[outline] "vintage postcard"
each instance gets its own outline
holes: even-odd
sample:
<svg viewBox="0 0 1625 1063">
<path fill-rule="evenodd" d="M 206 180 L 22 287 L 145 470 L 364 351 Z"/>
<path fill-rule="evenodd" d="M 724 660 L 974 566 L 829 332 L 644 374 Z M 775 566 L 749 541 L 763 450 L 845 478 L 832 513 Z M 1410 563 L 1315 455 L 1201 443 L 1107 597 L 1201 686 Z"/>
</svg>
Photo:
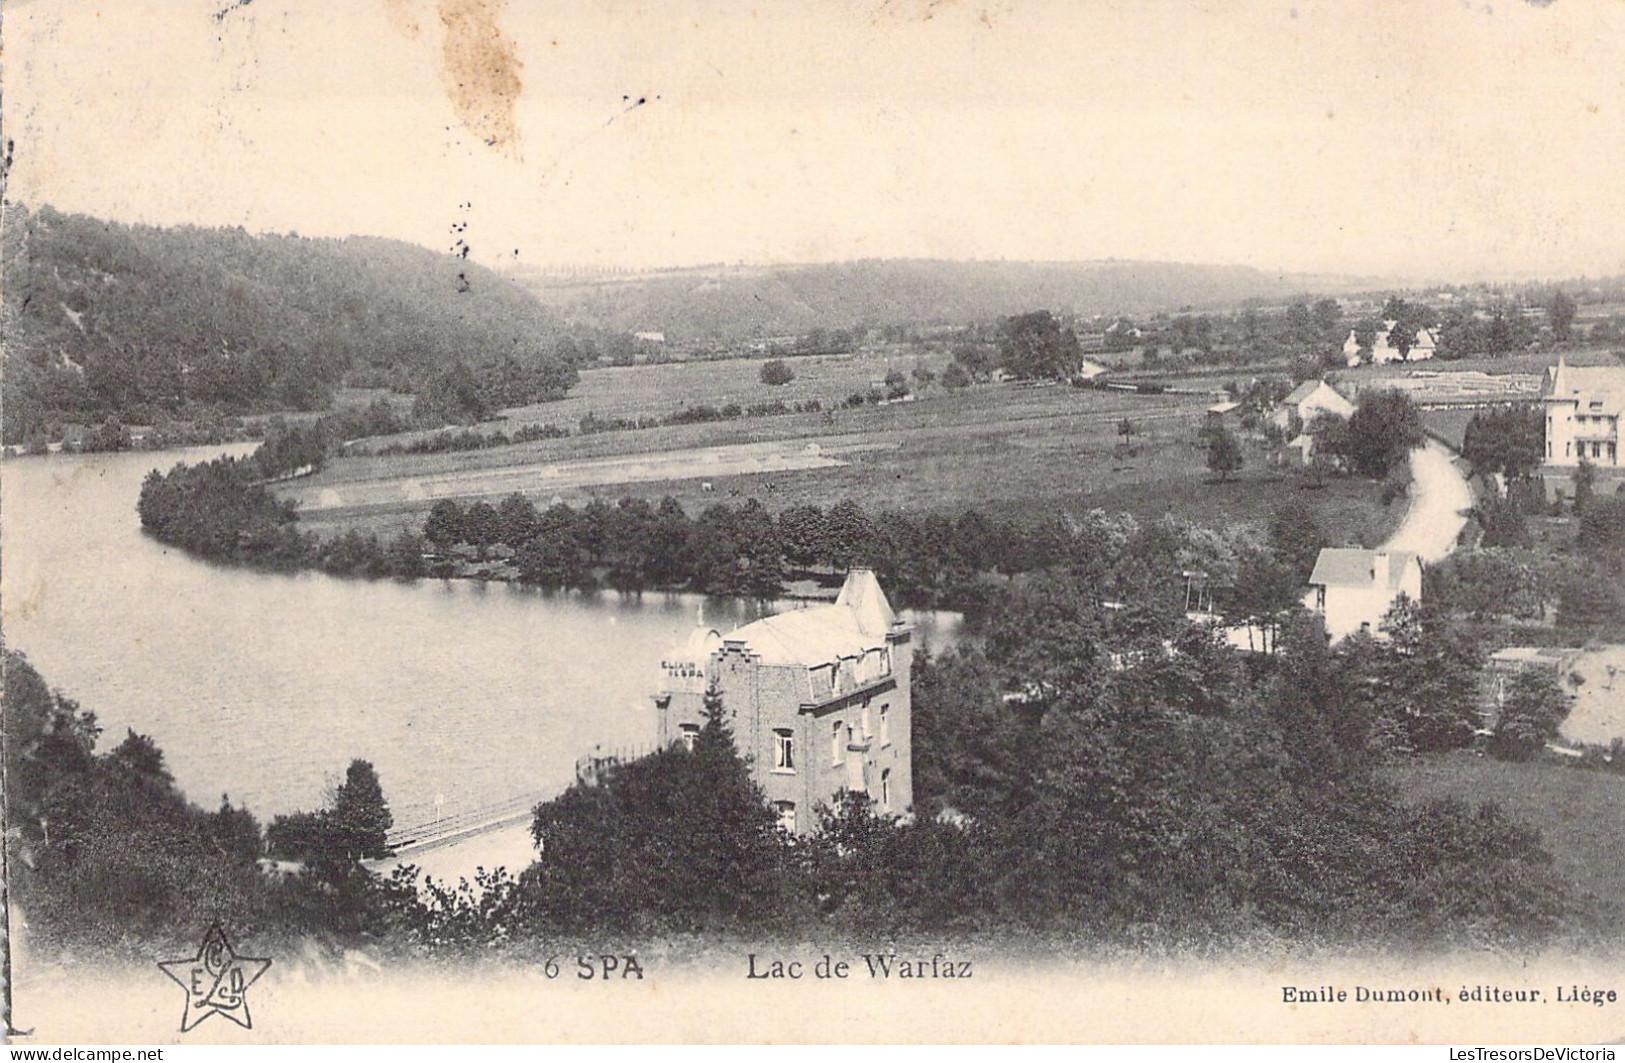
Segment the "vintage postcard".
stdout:
<svg viewBox="0 0 1625 1063">
<path fill-rule="evenodd" d="M 761 4 L 487 0 L 7 0 L 3 5 L 3 558 L 5 1014 L 12 1046 L 607 1042 L 1618 1043 L 1625 1022 L 1625 5 L 1599 2 L 852 0 Z"/>
</svg>

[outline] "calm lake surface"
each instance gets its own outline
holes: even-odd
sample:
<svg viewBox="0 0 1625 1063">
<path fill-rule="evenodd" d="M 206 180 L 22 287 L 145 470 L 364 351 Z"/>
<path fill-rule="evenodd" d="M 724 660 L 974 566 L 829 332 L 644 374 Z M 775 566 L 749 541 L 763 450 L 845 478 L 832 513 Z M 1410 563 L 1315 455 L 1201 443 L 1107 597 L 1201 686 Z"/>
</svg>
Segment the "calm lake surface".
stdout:
<svg viewBox="0 0 1625 1063">
<path fill-rule="evenodd" d="M 793 604 L 762 605 L 688 595 L 548 594 L 505 584 L 428 580 L 412 583 L 342 580 L 311 573 L 284 575 L 213 566 L 143 536 L 134 505 L 148 470 L 254 449 L 244 444 L 181 451 L 7 459 L 0 467 L 0 593 L 7 646 L 25 653 L 51 684 L 95 713 L 104 729 L 99 749 L 110 750 L 130 727 L 157 740 L 177 781 L 192 800 L 212 809 L 225 792 L 261 817 L 318 805 L 353 757 L 374 762 L 399 825 L 446 815 L 535 792 L 560 790 L 572 780 L 577 757 L 594 747 L 648 748 L 654 737 L 653 691 L 662 654 L 689 634 L 703 605 L 706 624 L 724 630 Z M 913 614 L 917 644 L 940 647 L 951 643 L 958 619 L 954 614 Z"/>
</svg>

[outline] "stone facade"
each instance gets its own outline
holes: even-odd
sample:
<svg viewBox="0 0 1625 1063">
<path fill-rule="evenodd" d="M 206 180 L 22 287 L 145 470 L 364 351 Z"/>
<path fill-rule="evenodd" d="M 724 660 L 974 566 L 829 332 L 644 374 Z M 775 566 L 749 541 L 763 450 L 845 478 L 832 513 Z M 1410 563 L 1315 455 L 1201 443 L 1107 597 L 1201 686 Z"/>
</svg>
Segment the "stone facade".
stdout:
<svg viewBox="0 0 1625 1063">
<path fill-rule="evenodd" d="M 842 790 L 867 793 L 879 812 L 903 815 L 912 805 L 911 748 L 911 628 L 894 614 L 871 571 L 857 568 L 850 573 L 835 604 L 777 614 L 724 635 L 702 630 L 662 661 L 662 687 L 655 696 L 660 744 L 692 740 L 702 725 L 705 689 L 714 682 L 721 695 L 739 750 L 786 830 L 805 834 L 816 827 L 818 806 L 832 804 Z"/>
</svg>

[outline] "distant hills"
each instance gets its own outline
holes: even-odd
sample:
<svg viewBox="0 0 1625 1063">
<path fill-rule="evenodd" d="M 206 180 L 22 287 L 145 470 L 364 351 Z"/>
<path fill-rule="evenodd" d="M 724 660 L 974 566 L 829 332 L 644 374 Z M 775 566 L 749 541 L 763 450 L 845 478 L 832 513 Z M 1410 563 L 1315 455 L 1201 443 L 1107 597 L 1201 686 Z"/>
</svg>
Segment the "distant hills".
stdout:
<svg viewBox="0 0 1625 1063">
<path fill-rule="evenodd" d="M 444 412 L 432 401 L 414 416 L 455 420 L 467 413 L 559 396 L 576 381 L 576 367 L 630 344 L 629 332 L 662 332 L 670 341 L 719 344 L 858 326 L 969 324 L 1037 309 L 1084 315 L 1221 307 L 1375 286 L 1375 281 L 1268 273 L 1245 267 L 1114 261 L 1061 263 L 877 260 L 818 265 L 702 268 L 602 276 L 561 276 L 519 266 L 500 274 L 465 260 L 404 242 L 375 238 L 315 239 L 289 235 L 252 235 L 240 229 L 127 225 L 54 210 L 7 205 L 1 235 L 5 361 L 0 407 L 6 444 L 50 434 L 69 422 L 93 423 L 113 414 L 132 424 L 270 411 L 325 409 L 340 385 L 386 387 L 420 396 L 455 395 L 459 410 Z"/>
<path fill-rule="evenodd" d="M 1382 282 L 1343 277 L 1267 273 L 1249 267 L 1118 261 L 1063 263 L 870 260 L 836 264 L 759 267 L 711 267 L 624 275 L 564 276 L 516 266 L 509 274 L 562 318 L 574 325 L 621 331 L 660 331 L 673 341 L 727 341 L 864 325 L 969 323 L 1041 308 L 1076 314 L 1143 314 L 1156 311 L 1233 305 L 1247 300 L 1284 301 L 1296 296 L 1375 287 Z"/>
<path fill-rule="evenodd" d="M 92 422 L 111 414 L 133 422 L 274 410 L 326 408 L 340 384 L 387 386 L 415 393 L 460 361 L 496 403 L 511 404 L 561 392 L 575 380 L 575 368 L 556 351 L 559 319 L 514 282 L 475 264 L 404 242 L 372 238 L 326 239 L 250 234 L 240 229 L 130 226 L 53 210 L 7 205 L 0 237 L 3 241 L 4 437 L 11 444 L 66 421 Z"/>
</svg>

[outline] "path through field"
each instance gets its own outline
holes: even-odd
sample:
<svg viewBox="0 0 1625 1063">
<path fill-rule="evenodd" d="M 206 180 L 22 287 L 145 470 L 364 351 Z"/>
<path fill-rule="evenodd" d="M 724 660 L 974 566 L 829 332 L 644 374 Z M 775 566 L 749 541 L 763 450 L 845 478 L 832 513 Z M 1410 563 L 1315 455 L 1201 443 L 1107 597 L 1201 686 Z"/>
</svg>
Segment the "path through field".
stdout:
<svg viewBox="0 0 1625 1063">
<path fill-rule="evenodd" d="M 1472 504 L 1471 491 L 1467 482 L 1453 462 L 1450 452 L 1438 441 L 1430 439 L 1426 445 L 1411 452 L 1410 459 L 1413 478 L 1412 501 L 1403 523 L 1383 546 L 1386 550 L 1415 552 L 1425 564 L 1441 561 L 1452 552 Z"/>
<path fill-rule="evenodd" d="M 295 499 L 303 510 L 312 511 L 342 507 L 361 507 L 452 498 L 500 497 L 515 492 L 534 492 L 594 485 L 617 484 L 822 468 L 846 464 L 845 459 L 829 456 L 820 446 L 770 442 L 678 450 L 669 452 L 531 464 L 418 476 L 397 474 L 325 486 L 294 485 L 285 496 Z M 843 449 L 850 451 L 862 448 L 854 444 Z"/>
</svg>

